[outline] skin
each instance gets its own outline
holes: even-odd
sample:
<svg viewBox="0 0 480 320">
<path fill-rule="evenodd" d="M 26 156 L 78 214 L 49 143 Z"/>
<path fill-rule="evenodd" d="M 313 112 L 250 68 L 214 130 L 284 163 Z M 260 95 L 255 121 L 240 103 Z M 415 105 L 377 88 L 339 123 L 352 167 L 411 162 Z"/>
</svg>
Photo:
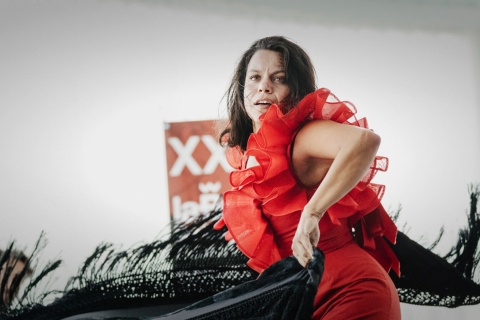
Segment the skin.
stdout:
<svg viewBox="0 0 480 320">
<path fill-rule="evenodd" d="M 370 130 L 337 123 L 329 120 L 313 120 L 300 129 L 295 139 L 292 154 L 292 165 L 294 172 L 301 183 L 308 187 L 319 184 L 312 197 L 304 208 L 292 243 L 293 254 L 304 268 L 313 255 L 313 250 L 318 244 L 320 237 L 319 222 L 328 208 L 334 204 L 349 192 L 362 178 L 373 161 L 381 141 L 379 136 Z M 260 115 L 266 112 L 272 103 L 278 104 L 288 97 L 289 89 L 285 81 L 285 72 L 278 52 L 267 50 L 259 50 L 252 57 L 248 65 L 245 83 L 245 93 L 244 100 L 247 113 L 253 122 L 254 132 L 257 132 L 261 124 L 258 119 Z M 255 161 L 249 161 L 250 165 L 255 165 Z M 262 105 L 261 101 L 268 102 Z"/>
<path fill-rule="evenodd" d="M 260 127 L 259 116 L 267 111 L 271 104 L 280 104 L 289 94 L 289 88 L 285 80 L 285 71 L 282 63 L 280 59 L 280 54 L 276 52 L 268 50 L 258 50 L 252 57 L 248 65 L 245 79 L 244 100 L 245 106 L 247 113 L 252 120 L 254 132 L 257 132 Z"/>
</svg>

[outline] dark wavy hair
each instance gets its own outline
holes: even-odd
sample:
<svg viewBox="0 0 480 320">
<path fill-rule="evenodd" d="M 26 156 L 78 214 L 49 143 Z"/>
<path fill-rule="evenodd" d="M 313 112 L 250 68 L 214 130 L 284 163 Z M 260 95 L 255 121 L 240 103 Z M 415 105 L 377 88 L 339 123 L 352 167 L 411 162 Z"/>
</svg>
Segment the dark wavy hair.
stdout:
<svg viewBox="0 0 480 320">
<path fill-rule="evenodd" d="M 251 120 L 246 111 L 244 103 L 244 87 L 247 68 L 250 61 L 255 52 L 259 50 L 271 50 L 280 54 L 286 74 L 286 82 L 289 88 L 289 95 L 282 105 L 283 111 L 287 112 L 292 108 L 306 95 L 316 90 L 315 71 L 310 59 L 306 52 L 299 46 L 286 38 L 281 36 L 273 36 L 260 39 L 254 42 L 249 49 L 245 51 L 237 65 L 229 87 L 225 95 L 227 102 L 227 110 L 229 119 L 227 127 L 220 133 L 219 142 L 230 147 L 239 147 L 245 151 L 249 136 L 253 131 L 253 125 Z"/>
</svg>

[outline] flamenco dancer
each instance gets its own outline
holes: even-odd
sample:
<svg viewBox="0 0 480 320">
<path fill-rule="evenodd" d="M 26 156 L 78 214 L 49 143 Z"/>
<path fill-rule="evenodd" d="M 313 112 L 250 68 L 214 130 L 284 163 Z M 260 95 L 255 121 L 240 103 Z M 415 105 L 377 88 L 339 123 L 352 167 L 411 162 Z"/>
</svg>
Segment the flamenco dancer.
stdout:
<svg viewBox="0 0 480 320">
<path fill-rule="evenodd" d="M 229 158 L 238 171 L 232 172 L 231 179 L 234 189 L 225 193 L 223 220 L 240 250 L 250 258 L 248 265 L 260 273 L 274 262 L 293 254 L 303 267 L 313 256 L 313 248 L 318 247 L 325 255 L 325 269 L 315 298 L 313 319 L 400 319 L 400 302 L 394 285 L 388 274 L 391 268 L 399 275 L 399 261 L 385 241 L 395 243 L 397 230 L 393 222 L 380 204 L 383 188 L 370 182 L 377 170 L 386 170 L 387 160 L 376 155 L 381 138 L 367 127 L 366 119 L 356 120 L 353 106 L 341 102 L 327 89 L 316 90 L 315 72 L 309 57 L 298 45 L 282 37 L 268 37 L 257 41 L 244 53 L 237 67 L 228 92 L 229 127 L 222 134 L 228 134 Z M 360 245 L 352 238 L 351 227 L 362 241 Z"/>
<path fill-rule="evenodd" d="M 241 56 L 226 94 L 228 121 L 218 140 L 225 146 L 227 159 L 235 169 L 229 177 L 233 188 L 223 195 L 223 207 L 193 221 L 177 224 L 168 240 L 160 240 L 124 251 L 117 251 L 109 245 L 101 245 L 86 261 L 59 298 L 50 304 L 30 303 L 0 310 L 5 319 L 117 319 L 121 318 L 138 319 L 357 319 L 390 320 L 401 319 L 400 302 L 423 305 L 452 307 L 480 303 L 480 286 L 471 279 L 479 259 L 480 221 L 476 209 L 480 192 L 473 187 L 468 229 L 462 230 L 458 245 L 442 258 L 401 233 L 380 203 L 385 187 L 371 182 L 377 172 L 387 170 L 388 159 L 377 154 L 381 139 L 368 125 L 366 118 L 356 119 L 356 108 L 351 103 L 341 101 L 326 88 L 317 89 L 314 67 L 305 51 L 291 40 L 278 36 L 257 39 Z"/>
</svg>

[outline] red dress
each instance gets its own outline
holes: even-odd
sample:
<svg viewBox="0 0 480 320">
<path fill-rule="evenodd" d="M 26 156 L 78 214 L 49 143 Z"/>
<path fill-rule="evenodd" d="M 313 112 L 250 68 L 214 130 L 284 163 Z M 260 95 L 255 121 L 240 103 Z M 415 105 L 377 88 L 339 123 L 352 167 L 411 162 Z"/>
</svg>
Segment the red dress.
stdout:
<svg viewBox="0 0 480 320">
<path fill-rule="evenodd" d="M 291 144 L 298 130 L 307 122 L 314 119 L 326 119 L 350 125 L 368 128 L 366 119 L 355 119 L 355 107 L 347 102 L 340 102 L 328 89 L 320 89 L 308 95 L 294 108 L 284 115 L 277 105 L 272 105 L 262 117 L 262 124 L 258 132 L 250 136 L 245 153 L 241 153 L 236 149 L 228 149 L 227 156 L 230 163 L 237 169 L 231 173 L 230 179 L 233 189 L 224 194 L 223 219 L 217 223 L 216 228 L 221 228 L 225 223 L 228 229 L 226 240 L 234 239 L 239 249 L 249 258 L 248 266 L 260 273 L 273 263 L 292 254 L 291 246 L 301 213 L 316 188 L 305 188 L 296 178 L 291 168 L 290 153 Z M 386 171 L 389 159 L 377 156 L 367 174 L 348 194 L 328 209 L 319 223 L 321 237 L 318 246 L 325 254 L 325 270 L 316 296 L 314 319 L 401 319 L 397 292 L 387 272 L 392 269 L 399 275 L 399 262 L 385 240 L 395 243 L 397 228 L 379 202 L 384 192 L 384 186 L 370 183 L 378 170 Z M 248 156 L 254 156 L 260 165 L 249 168 L 245 166 Z M 352 236 L 351 229 L 355 228 L 355 242 Z"/>
</svg>

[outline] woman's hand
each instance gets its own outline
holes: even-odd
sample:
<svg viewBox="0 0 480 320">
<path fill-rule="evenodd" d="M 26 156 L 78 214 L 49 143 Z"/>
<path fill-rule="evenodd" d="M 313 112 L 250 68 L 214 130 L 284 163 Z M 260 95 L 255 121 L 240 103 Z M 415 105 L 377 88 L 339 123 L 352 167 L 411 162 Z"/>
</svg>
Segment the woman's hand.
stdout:
<svg viewBox="0 0 480 320">
<path fill-rule="evenodd" d="M 317 245 L 319 241 L 320 237 L 319 220 L 323 214 L 313 213 L 305 208 L 302 214 L 294 237 L 292 243 L 292 248 L 293 254 L 297 259 L 304 268 L 313 257 L 313 250 Z"/>
</svg>

